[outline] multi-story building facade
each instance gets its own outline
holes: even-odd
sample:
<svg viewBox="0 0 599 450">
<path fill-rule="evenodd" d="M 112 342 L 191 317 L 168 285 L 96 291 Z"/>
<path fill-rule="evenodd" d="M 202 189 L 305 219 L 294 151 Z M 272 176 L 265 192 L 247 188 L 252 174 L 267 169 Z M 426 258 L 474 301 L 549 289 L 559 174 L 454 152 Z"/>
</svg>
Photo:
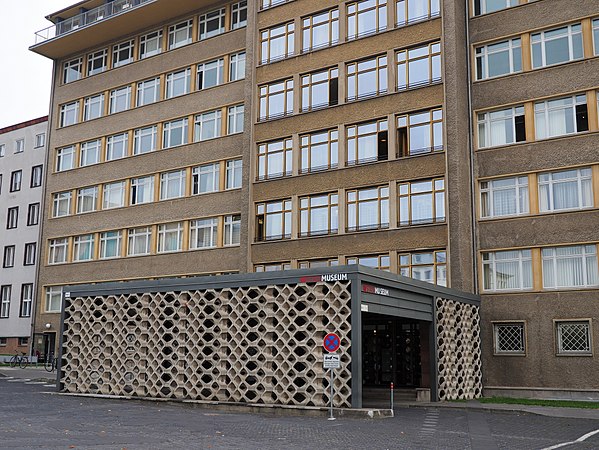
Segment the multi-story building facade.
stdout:
<svg viewBox="0 0 599 450">
<path fill-rule="evenodd" d="M 492 354 L 499 335 L 519 336 L 511 321 L 537 317 L 539 295 L 554 298 L 565 310 L 555 329 L 564 330 L 565 319 L 592 318 L 591 311 L 573 311 L 581 302 L 564 304 L 560 284 L 542 287 L 542 267 L 562 264 L 558 253 L 570 246 L 592 268 L 594 230 L 589 225 L 598 197 L 583 198 L 590 185 L 597 189 L 595 135 L 575 133 L 599 128 L 593 81 L 593 16 L 599 16 L 599 9 L 589 1 L 566 10 L 551 6 L 558 0 L 544 0 L 507 9 L 513 2 L 416 0 L 210 2 L 121 0 L 101 4 L 90 0 L 48 16 L 56 25 L 31 49 L 54 60 L 48 183 L 42 241 L 37 332 L 50 335 L 59 328 L 61 288 L 66 284 L 362 264 L 485 296 L 484 323 L 485 373 L 490 386 L 533 386 L 533 380 L 512 378 L 511 370 L 526 370 L 541 362 L 527 350 L 526 357 L 508 359 L 515 366 L 506 373 L 504 353 Z M 575 169 L 582 211 L 559 213 L 554 206 L 531 206 L 513 219 L 481 208 L 484 201 L 501 206 L 498 178 L 512 177 L 524 199 L 524 179 L 531 199 L 560 180 L 558 169 Z M 520 268 L 533 259 L 534 287 L 528 290 L 524 317 L 512 303 L 523 295 L 489 287 L 504 269 L 497 262 L 506 248 L 519 252 Z M 371 320 L 370 329 L 387 331 L 391 341 L 372 340 L 374 347 L 389 346 L 389 356 L 374 365 L 398 367 L 406 350 L 403 332 L 419 334 L 417 323 Z M 567 22 L 568 63 L 554 67 L 553 33 L 543 34 Z M 559 153 L 563 139 L 552 138 L 559 116 L 570 139 L 587 143 L 587 156 Z M 496 109 L 510 110 L 514 138 L 508 142 L 496 127 Z M 545 324 L 532 333 L 528 324 L 529 345 L 558 336 Z M 396 373 L 375 373 L 370 381 L 373 386 L 397 379 Z M 538 239 L 539 224 L 552 229 L 559 220 L 562 226 Z M 579 365 L 595 370 L 595 358 L 588 358 Z M 546 149 L 540 159 L 530 157 L 533 148 Z M 593 299 L 592 283 L 585 281 L 584 292 Z M 406 370 L 417 370 L 421 362 L 414 358 Z M 507 40 L 507 50 L 492 43 Z M 537 380 L 536 387 L 558 383 Z M 551 10 L 554 19 L 535 10 Z M 587 75 L 574 78 L 567 70 Z M 503 74 L 506 53 L 509 70 Z M 540 94 L 552 85 L 552 94 Z"/>
<path fill-rule="evenodd" d="M 43 117 L 0 129 L 0 228 L 0 249 L 2 257 L 2 263 L 0 267 L 0 353 L 13 354 L 15 351 L 29 353 L 33 307 L 35 299 L 36 274 L 41 214 L 41 205 L 46 154 L 46 136 L 48 117 Z"/>
<path fill-rule="evenodd" d="M 598 333 L 599 271 L 597 257 L 599 238 L 599 131 L 597 93 L 599 86 L 599 5 L 594 1 L 567 2 L 558 0 L 523 2 L 476 0 L 469 21 L 471 59 L 473 144 L 478 252 L 483 317 L 484 383 L 488 392 L 501 394 L 507 390 L 513 394 L 559 396 L 568 391 L 571 396 L 596 397 L 598 360 L 594 354 Z"/>
</svg>

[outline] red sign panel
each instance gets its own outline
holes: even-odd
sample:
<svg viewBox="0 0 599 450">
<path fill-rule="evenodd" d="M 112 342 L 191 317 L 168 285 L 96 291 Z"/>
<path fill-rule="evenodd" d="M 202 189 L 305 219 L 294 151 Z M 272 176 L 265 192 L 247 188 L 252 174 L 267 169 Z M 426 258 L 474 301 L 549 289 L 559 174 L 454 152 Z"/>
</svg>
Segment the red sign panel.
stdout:
<svg viewBox="0 0 599 450">
<path fill-rule="evenodd" d="M 324 348 L 329 352 L 332 353 L 336 352 L 339 349 L 340 345 L 340 339 L 338 335 L 334 333 L 330 333 L 325 336 L 323 343 Z"/>
</svg>

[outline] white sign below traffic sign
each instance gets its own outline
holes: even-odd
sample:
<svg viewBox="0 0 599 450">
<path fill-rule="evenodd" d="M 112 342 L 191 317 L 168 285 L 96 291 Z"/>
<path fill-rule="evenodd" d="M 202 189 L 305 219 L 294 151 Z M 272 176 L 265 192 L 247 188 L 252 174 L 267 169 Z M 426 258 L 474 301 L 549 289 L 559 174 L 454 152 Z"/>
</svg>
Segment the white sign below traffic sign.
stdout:
<svg viewBox="0 0 599 450">
<path fill-rule="evenodd" d="M 323 368 L 326 369 L 335 369 L 340 368 L 340 355 L 334 354 L 324 354 L 323 364 Z"/>
</svg>

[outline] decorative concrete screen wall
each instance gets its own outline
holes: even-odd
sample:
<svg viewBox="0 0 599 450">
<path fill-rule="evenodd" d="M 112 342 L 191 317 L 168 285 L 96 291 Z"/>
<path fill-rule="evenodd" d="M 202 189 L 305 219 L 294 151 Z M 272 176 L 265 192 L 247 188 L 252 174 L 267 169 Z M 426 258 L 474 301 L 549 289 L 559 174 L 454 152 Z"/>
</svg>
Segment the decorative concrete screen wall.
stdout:
<svg viewBox="0 0 599 450">
<path fill-rule="evenodd" d="M 438 372 L 437 376 L 439 400 L 473 399 L 482 396 L 482 383 L 479 306 L 445 299 L 436 298 L 436 335 Z"/>
<path fill-rule="evenodd" d="M 163 398 L 290 405 L 324 406 L 329 402 L 328 377 L 322 366 L 322 340 L 328 332 L 338 332 L 347 351 L 343 353 L 341 369 L 335 371 L 335 406 L 351 407 L 350 365 L 351 299 L 349 281 L 335 281 L 248 287 L 88 296 L 65 297 L 62 352 L 62 373 L 61 384 L 63 392 Z"/>
</svg>

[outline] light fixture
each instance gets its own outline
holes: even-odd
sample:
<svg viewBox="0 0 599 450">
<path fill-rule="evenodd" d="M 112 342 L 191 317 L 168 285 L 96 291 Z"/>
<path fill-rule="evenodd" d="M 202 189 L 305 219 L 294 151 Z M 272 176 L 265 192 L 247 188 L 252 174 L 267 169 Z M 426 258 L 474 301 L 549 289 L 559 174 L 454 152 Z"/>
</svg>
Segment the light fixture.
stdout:
<svg viewBox="0 0 599 450">
<path fill-rule="evenodd" d="M 50 329 L 52 327 L 51 323 L 46 323 L 45 326 L 46 329 Z"/>
</svg>

